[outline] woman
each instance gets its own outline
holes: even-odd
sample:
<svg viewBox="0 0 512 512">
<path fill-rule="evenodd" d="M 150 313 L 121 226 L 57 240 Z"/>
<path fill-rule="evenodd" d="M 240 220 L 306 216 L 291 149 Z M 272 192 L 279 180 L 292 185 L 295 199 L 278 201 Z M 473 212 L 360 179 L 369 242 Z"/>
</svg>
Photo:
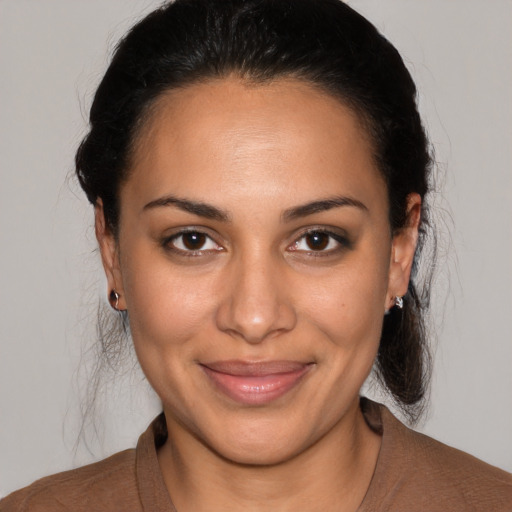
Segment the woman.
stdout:
<svg viewBox="0 0 512 512">
<path fill-rule="evenodd" d="M 338 0 L 224 1 L 178 0 L 143 19 L 122 41 L 97 92 L 91 111 L 91 130 L 77 152 L 77 176 L 95 211 L 95 224 L 112 308 L 120 312 L 129 328 L 141 367 L 162 401 L 164 412 L 141 437 L 137 447 L 94 465 L 45 479 L 3 500 L 0 510 L 234 510 L 508 510 L 512 501 L 511 475 L 405 428 L 383 407 L 359 397 L 361 387 L 374 365 L 386 389 L 413 419 L 425 396 L 428 373 L 423 317 L 429 296 L 415 282 L 419 252 L 428 227 L 429 149 L 416 108 L 414 85 L 396 50 L 365 20 Z"/>
</svg>

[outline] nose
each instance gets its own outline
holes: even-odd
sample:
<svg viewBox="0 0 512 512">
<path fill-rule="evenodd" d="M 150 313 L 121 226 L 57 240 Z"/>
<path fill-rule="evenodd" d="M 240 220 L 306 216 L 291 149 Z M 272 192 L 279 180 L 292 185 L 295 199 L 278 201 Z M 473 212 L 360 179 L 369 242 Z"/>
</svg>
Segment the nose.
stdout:
<svg viewBox="0 0 512 512">
<path fill-rule="evenodd" d="M 223 295 L 223 300 L 217 311 L 217 327 L 224 332 L 252 344 L 260 343 L 267 338 L 292 330 L 296 323 L 296 314 L 288 294 L 283 272 L 277 264 L 272 265 L 271 258 L 247 257 L 240 256 L 240 260 L 232 264 Z"/>
</svg>

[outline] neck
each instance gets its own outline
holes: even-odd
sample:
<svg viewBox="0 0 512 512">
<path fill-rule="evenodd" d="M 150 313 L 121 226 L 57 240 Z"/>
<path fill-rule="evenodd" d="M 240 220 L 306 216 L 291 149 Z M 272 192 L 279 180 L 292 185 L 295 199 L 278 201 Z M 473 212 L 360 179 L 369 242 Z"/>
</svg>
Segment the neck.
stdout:
<svg viewBox="0 0 512 512">
<path fill-rule="evenodd" d="M 357 510 L 367 491 L 375 468 L 380 447 L 380 436 L 373 432 L 366 423 L 357 403 L 337 424 L 313 445 L 308 447 L 288 460 L 272 465 L 246 465 L 227 460 L 204 444 L 166 414 L 169 436 L 167 441 L 157 454 L 166 485 L 178 512 L 220 511 L 227 512 L 243 510 L 252 511 L 275 511 L 284 512 L 302 510 L 313 512 L 347 512 Z"/>
</svg>

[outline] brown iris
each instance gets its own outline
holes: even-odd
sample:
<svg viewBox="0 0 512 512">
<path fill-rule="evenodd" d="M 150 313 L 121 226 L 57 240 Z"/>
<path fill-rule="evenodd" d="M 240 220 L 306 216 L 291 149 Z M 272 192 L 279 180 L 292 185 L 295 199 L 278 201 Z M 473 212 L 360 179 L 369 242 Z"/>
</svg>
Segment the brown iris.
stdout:
<svg viewBox="0 0 512 512">
<path fill-rule="evenodd" d="M 319 232 L 313 232 L 306 235 L 305 239 L 308 246 L 311 250 L 316 251 L 324 250 L 328 246 L 329 242 L 329 235 L 325 233 Z"/>
<path fill-rule="evenodd" d="M 204 245 L 206 241 L 206 235 L 202 233 L 196 232 L 190 232 L 182 234 L 183 245 L 190 250 L 200 250 Z"/>
</svg>

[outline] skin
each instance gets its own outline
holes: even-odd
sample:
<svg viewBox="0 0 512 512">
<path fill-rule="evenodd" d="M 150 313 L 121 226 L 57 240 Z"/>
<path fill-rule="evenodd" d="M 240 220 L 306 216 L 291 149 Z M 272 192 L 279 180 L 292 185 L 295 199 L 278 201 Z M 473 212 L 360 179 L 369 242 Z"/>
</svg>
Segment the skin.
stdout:
<svg viewBox="0 0 512 512">
<path fill-rule="evenodd" d="M 119 309 L 128 309 L 135 348 L 145 375 L 162 400 L 170 437 L 158 454 L 163 476 L 178 511 L 278 510 L 345 511 L 357 509 L 369 485 L 377 460 L 381 439 L 366 424 L 359 408 L 359 391 L 371 369 L 377 353 L 384 312 L 392 306 L 394 297 L 406 293 L 418 232 L 420 197 L 410 194 L 408 225 L 392 237 L 388 219 L 387 188 L 374 162 L 371 144 L 356 114 L 338 100 L 303 82 L 283 79 L 266 85 L 250 85 L 233 76 L 169 92 L 159 99 L 136 142 L 132 169 L 120 192 L 120 222 L 117 240 L 106 227 L 100 200 L 96 209 L 96 229 L 109 286 L 120 293 Z M 307 374 L 287 393 L 263 405 L 239 404 L 217 389 L 201 367 L 201 363 L 234 359 L 253 362 L 281 360 L 309 363 Z M 206 234 L 201 250 L 188 251 L 180 231 L 186 228 Z M 342 196 L 355 203 L 305 210 L 297 207 Z M 312 238 L 304 233 L 320 229 L 321 249 L 311 247 Z M 211 217 L 211 210 L 197 208 L 197 202 L 220 210 L 226 218 Z"/>
</svg>

